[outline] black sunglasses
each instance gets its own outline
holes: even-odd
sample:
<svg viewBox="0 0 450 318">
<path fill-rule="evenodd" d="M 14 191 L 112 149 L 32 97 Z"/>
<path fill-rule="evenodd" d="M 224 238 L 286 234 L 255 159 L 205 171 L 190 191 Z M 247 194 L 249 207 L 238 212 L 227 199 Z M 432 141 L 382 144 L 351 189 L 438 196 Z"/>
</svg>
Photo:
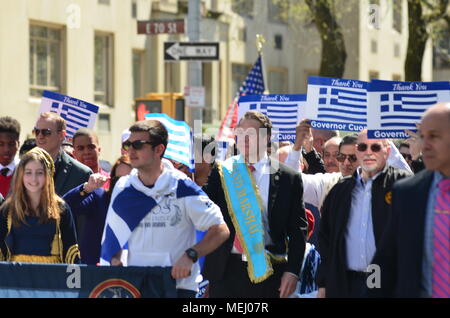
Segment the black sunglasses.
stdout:
<svg viewBox="0 0 450 318">
<path fill-rule="evenodd" d="M 360 152 L 364 152 L 368 149 L 368 145 L 364 143 L 361 143 L 357 145 L 357 150 Z M 371 152 L 379 152 L 382 148 L 383 147 L 379 144 L 374 144 L 370 145 Z"/>
<path fill-rule="evenodd" d="M 347 158 L 351 164 L 357 161 L 357 159 L 356 155 L 353 154 L 349 155 L 343 154 L 341 153 L 340 152 L 336 158 L 336 160 L 342 163 L 344 163 Z"/>
<path fill-rule="evenodd" d="M 131 147 L 136 150 L 140 150 L 146 144 L 148 144 L 154 146 L 158 145 L 157 143 L 149 141 L 143 140 L 136 140 L 132 142 L 131 141 L 127 141 L 122 144 L 122 148 L 126 151 L 128 151 L 130 148 Z"/>
<path fill-rule="evenodd" d="M 44 136 L 48 136 L 52 134 L 52 130 L 50 129 L 40 129 L 34 128 L 33 131 L 33 133 L 36 137 L 40 135 L 41 133 Z M 59 133 L 62 130 L 58 130 Z"/>
</svg>

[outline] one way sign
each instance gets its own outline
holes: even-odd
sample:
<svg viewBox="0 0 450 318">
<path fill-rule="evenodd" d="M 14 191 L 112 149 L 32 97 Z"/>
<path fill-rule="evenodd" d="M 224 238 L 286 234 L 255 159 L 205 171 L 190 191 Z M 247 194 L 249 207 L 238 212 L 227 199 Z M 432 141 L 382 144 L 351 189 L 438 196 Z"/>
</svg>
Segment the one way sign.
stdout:
<svg viewBox="0 0 450 318">
<path fill-rule="evenodd" d="M 166 42 L 164 44 L 164 60 L 167 61 L 192 60 L 219 60 L 219 42 Z"/>
</svg>

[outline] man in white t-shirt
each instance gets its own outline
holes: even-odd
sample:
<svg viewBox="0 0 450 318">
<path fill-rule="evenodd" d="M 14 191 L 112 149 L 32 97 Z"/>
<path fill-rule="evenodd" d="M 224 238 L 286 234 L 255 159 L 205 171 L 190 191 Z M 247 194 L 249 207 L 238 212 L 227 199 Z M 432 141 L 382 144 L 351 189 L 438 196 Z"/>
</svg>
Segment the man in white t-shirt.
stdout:
<svg viewBox="0 0 450 318">
<path fill-rule="evenodd" d="M 168 160 L 162 159 L 168 142 L 168 134 L 166 128 L 158 121 L 140 121 L 130 128 L 131 135 L 123 145 L 128 152 L 133 170 L 129 175 L 120 179 L 114 189 L 107 217 L 102 243 L 101 264 L 136 266 L 151 266 L 172 267 L 171 274 L 176 281 L 178 296 L 184 298 L 195 297 L 200 279 L 200 267 L 196 259 L 212 252 L 228 238 L 229 232 L 219 209 L 198 186 L 183 173 L 175 169 Z M 200 242 L 196 243 L 196 230 L 208 232 Z M 127 257 L 122 257 L 122 251 L 128 243 Z"/>
</svg>

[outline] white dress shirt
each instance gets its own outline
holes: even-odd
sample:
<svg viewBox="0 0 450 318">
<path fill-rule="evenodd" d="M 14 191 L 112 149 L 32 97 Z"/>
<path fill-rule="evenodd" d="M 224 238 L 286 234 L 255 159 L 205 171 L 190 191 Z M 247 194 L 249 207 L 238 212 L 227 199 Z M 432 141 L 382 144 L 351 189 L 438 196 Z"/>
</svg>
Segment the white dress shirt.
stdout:
<svg viewBox="0 0 450 318">
<path fill-rule="evenodd" d="M 16 158 L 13 159 L 8 165 L 4 166 L 1 163 L 0 166 L 0 170 L 2 170 L 4 168 L 8 168 L 9 170 L 7 174 L 7 176 L 11 176 L 14 172 L 14 171 L 20 160 L 20 159 L 16 157 Z"/>
</svg>

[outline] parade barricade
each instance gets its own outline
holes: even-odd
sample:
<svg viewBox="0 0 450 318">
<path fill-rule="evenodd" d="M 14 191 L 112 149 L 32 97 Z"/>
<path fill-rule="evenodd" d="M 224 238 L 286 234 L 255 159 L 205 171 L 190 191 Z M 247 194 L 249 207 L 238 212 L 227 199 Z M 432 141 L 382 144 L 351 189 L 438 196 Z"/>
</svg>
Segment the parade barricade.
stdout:
<svg viewBox="0 0 450 318">
<path fill-rule="evenodd" d="M 56 264 L 37 264 L 10 262 L 0 262 L 0 298 L 110 298 L 177 298 L 176 283 L 171 276 L 171 267 L 121 267 L 99 266 Z"/>
</svg>

